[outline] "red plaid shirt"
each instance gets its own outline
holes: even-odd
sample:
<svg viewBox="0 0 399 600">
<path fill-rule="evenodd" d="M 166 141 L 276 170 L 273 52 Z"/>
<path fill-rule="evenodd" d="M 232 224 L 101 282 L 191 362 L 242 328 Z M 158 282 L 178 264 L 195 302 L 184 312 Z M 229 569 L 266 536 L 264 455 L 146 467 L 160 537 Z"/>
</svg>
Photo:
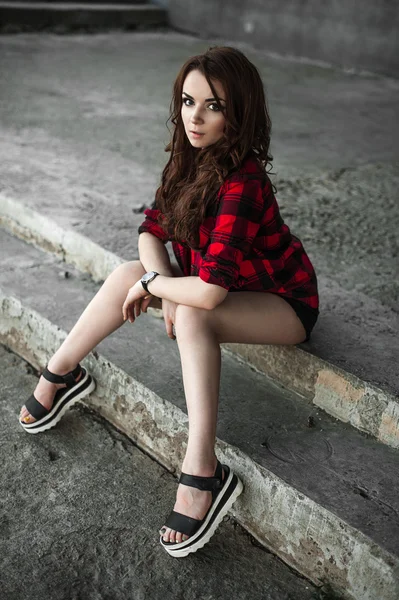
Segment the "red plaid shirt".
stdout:
<svg viewBox="0 0 399 600">
<path fill-rule="evenodd" d="M 218 200 L 212 214 L 206 217 L 200 227 L 200 251 L 195 251 L 184 244 L 178 243 L 169 237 L 157 223 L 157 217 L 161 212 L 154 207 L 145 210 L 146 219 L 139 228 L 139 233 L 148 232 L 165 242 L 171 241 L 176 259 L 185 276 L 198 276 L 205 282 L 218 285 L 230 291 L 248 291 L 269 292 L 296 299 L 317 310 L 319 303 L 316 274 L 312 264 L 299 239 L 291 233 L 289 228 L 282 219 L 269 177 L 259 166 L 251 154 L 244 162 L 240 170 L 228 177 L 218 192 Z"/>
</svg>

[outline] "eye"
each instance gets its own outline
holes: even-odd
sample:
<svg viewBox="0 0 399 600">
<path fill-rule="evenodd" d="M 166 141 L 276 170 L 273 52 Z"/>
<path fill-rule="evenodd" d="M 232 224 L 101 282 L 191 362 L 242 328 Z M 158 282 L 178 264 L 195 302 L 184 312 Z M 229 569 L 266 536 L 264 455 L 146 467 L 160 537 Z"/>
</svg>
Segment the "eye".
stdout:
<svg viewBox="0 0 399 600">
<path fill-rule="evenodd" d="M 209 104 L 208 107 L 216 107 L 216 109 L 214 108 L 211 110 L 214 112 L 219 112 L 221 109 L 216 102 Z M 186 104 L 186 102 L 192 102 L 192 100 L 188 98 L 183 97 L 182 100 L 183 105 L 187 106 L 191 106 L 190 104 Z"/>
</svg>

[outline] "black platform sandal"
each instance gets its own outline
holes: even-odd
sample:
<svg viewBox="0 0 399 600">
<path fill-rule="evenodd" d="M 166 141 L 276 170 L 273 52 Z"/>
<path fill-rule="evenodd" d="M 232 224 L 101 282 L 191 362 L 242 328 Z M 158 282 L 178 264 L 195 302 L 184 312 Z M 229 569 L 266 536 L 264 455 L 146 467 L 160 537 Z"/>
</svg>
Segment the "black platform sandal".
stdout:
<svg viewBox="0 0 399 600">
<path fill-rule="evenodd" d="M 30 414 L 36 421 L 29 423 L 25 423 L 19 419 L 19 421 L 24 430 L 32 434 L 44 431 L 55 426 L 67 410 L 75 403 L 91 393 L 95 388 L 96 384 L 94 379 L 79 363 L 76 368 L 65 375 L 56 375 L 49 371 L 46 367 L 42 373 L 43 377 L 52 383 L 59 384 L 66 384 L 66 387 L 58 390 L 55 395 L 52 408 L 50 410 L 46 408 L 36 400 L 33 393 L 24 405 Z M 78 382 L 77 380 L 81 372 L 82 375 Z"/>
<path fill-rule="evenodd" d="M 160 543 L 171 556 L 178 557 L 184 557 L 201 548 L 208 542 L 227 513 L 243 490 L 243 484 L 227 465 L 222 465 L 218 459 L 214 477 L 195 476 L 182 473 L 178 482 L 201 490 L 212 492 L 212 503 L 204 518 L 200 520 L 189 517 L 173 510 L 165 522 L 165 526 L 189 536 L 187 540 L 180 542 L 165 542 L 161 534 Z M 222 469 L 226 478 L 222 481 Z"/>
</svg>

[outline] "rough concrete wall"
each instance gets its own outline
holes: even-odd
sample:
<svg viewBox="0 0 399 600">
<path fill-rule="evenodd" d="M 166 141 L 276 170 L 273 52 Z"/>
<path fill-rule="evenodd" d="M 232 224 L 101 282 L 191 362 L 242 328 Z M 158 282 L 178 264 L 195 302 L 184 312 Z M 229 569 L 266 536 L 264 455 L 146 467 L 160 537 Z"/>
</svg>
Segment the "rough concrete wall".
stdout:
<svg viewBox="0 0 399 600">
<path fill-rule="evenodd" d="M 110 0 L 82 0 L 81 4 L 137 4 L 160 4 L 169 0 L 161 0 L 157 1 L 147 0 L 118 0 L 114 2 Z M 23 0 L 24 4 L 25 3 L 37 4 L 41 3 L 52 4 L 69 3 L 64 0 Z M 20 3 L 22 0 L 7 0 L 7 4 L 12 3 Z M 78 2 L 74 2 L 78 4 Z"/>
<path fill-rule="evenodd" d="M 129 5 L 142 4 L 155 4 L 167 8 L 169 0 L 117 0 L 113 2 L 110 0 L 84 0 L 81 4 L 106 4 L 110 5 L 115 4 L 124 4 Z M 31 4 L 36 4 L 44 2 L 48 4 L 54 4 L 65 3 L 65 0 L 22 0 Z M 7 3 L 19 3 L 21 0 L 7 0 Z"/>
<path fill-rule="evenodd" d="M 205 37 L 216 37 L 247 42 L 257 48 L 284 54 L 324 61 L 343 67 L 369 70 L 397 77 L 399 73 L 399 4 L 394 0 L 381 0 L 377 3 L 371 0 L 335 0 L 331 2 L 321 2 L 317 0 L 205 0 L 201 2 L 194 0 L 169 0 L 170 24 L 176 28 Z"/>
</svg>

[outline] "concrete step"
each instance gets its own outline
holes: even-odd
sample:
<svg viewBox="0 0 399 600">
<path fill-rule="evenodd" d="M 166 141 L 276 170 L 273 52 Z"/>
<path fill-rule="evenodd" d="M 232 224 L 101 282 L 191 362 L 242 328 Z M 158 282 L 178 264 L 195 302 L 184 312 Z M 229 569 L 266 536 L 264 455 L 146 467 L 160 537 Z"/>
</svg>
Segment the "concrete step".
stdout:
<svg viewBox="0 0 399 600">
<path fill-rule="evenodd" d="M 244 481 L 245 492 L 236 503 L 232 514 L 261 543 L 317 585 L 327 584 L 344 598 L 394 600 L 399 594 L 399 535 L 398 455 L 397 451 L 331 417 L 304 400 L 229 356 L 223 355 L 217 450 L 219 456 L 234 467 Z M 99 383 L 96 393 L 86 402 L 168 469 L 179 471 L 187 438 L 187 420 L 177 344 L 166 337 L 163 322 L 143 314 L 132 327 L 128 323 L 99 345 L 86 362 Z M 2 270 L 0 280 L 2 291 L 0 341 L 25 358 L 36 368 L 42 367 L 57 347 L 97 289 L 92 280 L 50 254 L 46 254 L 3 232 L 1 238 Z"/>
<path fill-rule="evenodd" d="M 167 13 L 165 9 L 159 6 L 146 3 L 133 2 L 129 3 L 79 2 L 75 3 L 65 2 L 11 2 L 0 2 L 0 30 L 12 32 L 12 28 L 21 28 L 31 31 L 49 29 L 61 27 L 65 30 L 72 30 L 84 28 L 112 29 L 139 28 L 146 27 L 163 26 L 167 24 Z"/>
<path fill-rule="evenodd" d="M 374 336 L 375 345 L 369 348 L 367 355 L 361 353 L 354 356 L 349 348 L 340 346 L 338 340 L 344 329 L 344 325 L 332 320 L 318 325 L 314 333 L 315 341 L 297 346 L 277 346 L 233 344 L 224 344 L 223 349 L 307 400 L 336 418 L 348 423 L 360 430 L 395 448 L 399 448 L 399 398 L 390 391 L 390 386 L 379 387 L 372 381 L 385 367 L 387 375 L 385 382 L 391 382 L 395 377 L 395 357 L 399 351 L 399 342 L 397 338 L 390 346 L 383 347 L 384 338 Z M 117 265 L 123 262 L 121 258 L 73 230 L 66 230 L 55 222 L 0 192 L 0 224 L 12 234 L 73 264 L 80 270 L 89 274 L 97 281 L 104 280 Z M 366 376 L 365 370 L 374 358 L 374 370 Z M 364 298 L 364 315 L 370 308 L 371 301 Z M 341 358 L 337 361 L 336 348 L 340 348 Z M 378 304 L 374 312 L 374 318 L 378 320 Z M 363 329 L 363 322 L 359 322 L 358 330 Z M 336 340 L 338 346 L 332 346 L 332 340 Z M 357 335 L 354 326 L 351 334 Z M 97 210 L 104 211 L 99 204 Z M 345 365 L 345 371 L 341 366 L 343 361 Z M 329 346 L 324 344 L 329 339 Z"/>
<path fill-rule="evenodd" d="M 230 598 L 260 600 L 321 600 L 327 597 L 323 591 L 296 573 L 275 556 L 265 551 L 239 524 L 229 517 L 220 526 L 211 541 L 200 551 L 183 561 L 171 559 L 160 546 L 158 532 L 175 501 L 176 479 L 120 432 L 99 416 L 81 405 L 70 410 L 55 428 L 40 436 L 28 436 L 15 421 L 21 400 L 29 396 L 37 381 L 31 367 L 0 345 L 1 382 L 0 393 L 1 414 L 0 431 L 2 466 L 0 473 L 1 503 L 0 567 L 2 600 L 57 598 L 61 600 L 105 598 L 162 600 L 166 593 L 171 599 L 226 600 Z"/>
<path fill-rule="evenodd" d="M 249 54 L 266 81 L 273 120 L 273 151 L 279 202 L 284 220 L 303 243 L 317 271 L 320 287 L 320 316 L 310 343 L 297 346 L 234 347 L 242 358 L 335 416 L 393 446 L 398 446 L 399 330 L 397 265 L 399 204 L 396 200 L 399 182 L 398 133 L 399 83 L 377 77 L 364 77 L 278 59 L 254 52 Z M 151 203 L 165 162 L 164 144 L 169 138 L 166 127 L 171 84 L 182 63 L 182 58 L 204 50 L 203 41 L 172 32 L 62 36 L 21 35 L 0 37 L 2 76 L 0 173 L 3 221 L 20 234 L 59 251 L 101 280 L 118 261 L 137 258 L 137 230 L 144 208 Z M 369 198 L 376 198 L 372 210 L 364 210 Z M 306 131 L 312 131 L 312 144 Z"/>
</svg>

